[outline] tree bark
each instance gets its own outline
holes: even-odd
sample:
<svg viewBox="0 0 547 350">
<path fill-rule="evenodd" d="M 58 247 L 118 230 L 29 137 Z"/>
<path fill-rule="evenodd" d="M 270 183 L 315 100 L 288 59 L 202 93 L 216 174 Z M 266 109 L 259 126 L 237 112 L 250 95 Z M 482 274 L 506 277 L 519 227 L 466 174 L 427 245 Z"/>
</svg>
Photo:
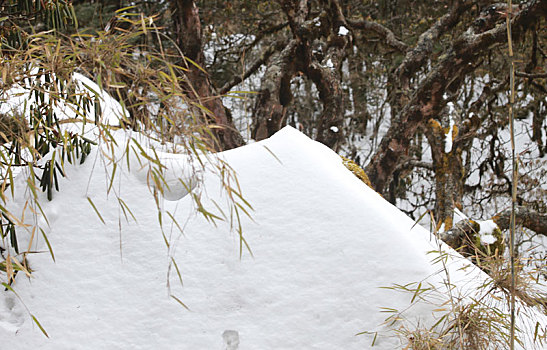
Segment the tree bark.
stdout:
<svg viewBox="0 0 547 350">
<path fill-rule="evenodd" d="M 539 213 L 526 207 L 522 206 L 518 206 L 516 209 L 516 225 L 521 225 L 539 234 L 547 236 L 547 214 L 543 213 Z M 492 218 L 501 229 L 509 229 L 510 224 L 511 210 L 506 210 L 497 214 Z"/>
<path fill-rule="evenodd" d="M 298 44 L 296 40 L 291 40 L 287 46 L 280 52 L 274 55 L 269 61 L 264 75 L 261 81 L 261 87 L 256 100 L 253 112 L 253 123 L 251 131 L 252 138 L 258 141 L 269 137 L 279 130 L 284 124 L 287 108 L 292 98 L 290 87 L 290 81 L 296 73 L 296 64 L 294 59 Z"/>
<path fill-rule="evenodd" d="M 348 20 L 348 24 L 354 29 L 359 29 L 374 32 L 383 39 L 388 46 L 393 48 L 402 53 L 406 53 L 409 48 L 408 45 L 398 39 L 392 31 L 382 25 L 378 23 L 366 20 L 358 20 L 360 21 L 352 20 Z"/>
<path fill-rule="evenodd" d="M 211 140 L 211 147 L 218 151 L 235 148 L 243 145 L 244 141 L 234 125 L 231 116 L 223 106 L 222 102 L 208 76 L 203 70 L 188 62 L 187 58 L 200 67 L 204 67 L 204 56 L 202 46 L 202 32 L 198 9 L 193 0 L 171 0 L 170 4 L 175 28 L 175 40 L 185 56 L 183 64 L 189 70 L 185 73 L 188 81 L 187 93 L 196 103 L 195 113 L 204 113 L 203 123 L 208 124 L 213 136 Z"/>
<path fill-rule="evenodd" d="M 327 48 L 325 56 L 320 63 L 317 59 L 312 59 L 306 68 L 305 72 L 306 76 L 312 80 L 316 86 L 319 92 L 319 96 L 323 104 L 323 110 L 317 128 L 316 140 L 337 151 L 342 144 L 343 136 L 343 128 L 345 108 L 343 91 L 341 85 L 341 79 L 340 72 L 342 63 L 345 57 L 345 53 L 346 47 L 351 43 L 351 35 L 349 32 L 344 34 L 343 28 L 349 27 L 343 14 L 338 0 L 322 0 L 327 14 L 327 21 L 330 26 L 327 41 Z M 312 45 L 308 45 L 304 48 L 307 50 L 307 56 L 313 58 L 312 52 Z"/>
<path fill-rule="evenodd" d="M 338 34 L 341 26 L 348 27 L 339 4 L 337 0 L 325 0 L 321 1 L 323 10 L 319 16 L 312 20 L 308 19 L 310 2 L 306 0 L 278 0 L 288 20 L 293 37 L 289 45 L 279 54 L 270 60 L 261 84 L 261 89 L 254 109 L 252 134 L 255 139 L 259 140 L 270 136 L 284 125 L 287 108 L 292 98 L 290 90 L 290 82 L 298 74 L 302 73 L 315 84 L 319 92 L 319 96 L 323 104 L 323 110 L 317 125 L 315 139 L 336 150 L 340 146 L 343 135 L 344 102 L 341 84 L 340 69 L 345 53 L 346 48 L 352 39 L 350 33 Z M 322 56 L 314 54 L 314 40 L 327 36 L 327 44 Z"/>
<path fill-rule="evenodd" d="M 450 150 L 445 148 L 445 142 L 453 142 L 457 134 L 457 128 L 451 125 L 446 129 L 451 128 L 453 130 L 445 130 L 438 121 L 431 119 L 427 122 L 426 133 L 431 149 L 435 179 L 435 217 L 437 224 L 437 229 L 443 226 L 445 230 L 452 228 L 453 220 L 453 212 L 455 207 L 461 208 L 461 204 L 463 196 L 463 188 L 464 170 L 462 162 L 462 149 L 453 143 Z M 451 136 L 452 140 L 448 141 L 445 139 Z"/>
</svg>

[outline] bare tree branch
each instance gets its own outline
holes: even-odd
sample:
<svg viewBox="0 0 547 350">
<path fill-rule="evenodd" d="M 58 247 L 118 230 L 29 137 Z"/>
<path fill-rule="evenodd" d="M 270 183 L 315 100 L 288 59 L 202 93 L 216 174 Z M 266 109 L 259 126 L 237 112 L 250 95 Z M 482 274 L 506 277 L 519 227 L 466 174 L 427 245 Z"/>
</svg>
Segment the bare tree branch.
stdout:
<svg viewBox="0 0 547 350">
<path fill-rule="evenodd" d="M 535 78 L 547 78 L 547 72 L 545 73 L 529 73 L 518 71 L 516 71 L 515 74 L 516 76 L 526 78 L 530 78 L 528 79 Z"/>
<path fill-rule="evenodd" d="M 248 50 L 252 48 L 258 44 L 265 36 L 275 33 L 280 30 L 286 27 L 289 23 L 288 22 L 284 22 L 266 29 L 259 32 L 251 43 L 245 47 L 245 50 Z"/>
<path fill-rule="evenodd" d="M 219 94 L 223 95 L 230 91 L 233 87 L 245 80 L 254 73 L 267 62 L 274 53 L 284 48 L 288 43 L 284 40 L 282 41 L 277 41 L 274 45 L 270 46 L 262 53 L 261 57 L 254 62 L 243 75 L 234 76 L 232 80 L 226 83 L 219 89 Z"/>
<path fill-rule="evenodd" d="M 420 168 L 430 170 L 434 170 L 433 164 L 429 162 L 422 161 L 417 159 L 408 159 L 403 162 L 402 162 L 397 166 L 396 171 L 407 170 L 407 171 L 413 168 Z"/>
<path fill-rule="evenodd" d="M 339 35 L 340 28 L 348 25 L 344 16 L 338 0 L 322 0 L 327 10 L 328 19 L 330 23 L 330 39 L 328 42 L 327 52 L 321 63 L 313 58 L 304 71 L 309 78 L 314 82 L 319 92 L 319 96 L 323 104 L 323 110 L 318 123 L 316 140 L 335 150 L 340 146 L 343 138 L 343 134 L 342 130 L 344 115 L 344 106 L 343 93 L 341 83 L 340 68 L 345 55 L 346 46 L 353 40 L 350 34 Z M 311 52 L 311 47 L 308 45 L 306 49 L 308 57 L 312 57 Z"/>
<path fill-rule="evenodd" d="M 408 45 L 396 38 L 395 34 L 392 31 L 380 24 L 372 21 L 363 20 L 359 21 L 353 20 L 348 20 L 348 24 L 354 29 L 360 29 L 374 32 L 384 39 L 386 44 L 395 49 L 401 52 L 405 53 L 408 49 Z"/>
<path fill-rule="evenodd" d="M 543 213 L 539 213 L 528 208 L 523 206 L 518 206 L 516 209 L 516 225 L 521 225 L 539 234 L 547 236 L 547 214 Z M 506 210 L 497 214 L 493 218 L 494 222 L 502 229 L 508 229 L 510 225 L 511 210 Z"/>
<path fill-rule="evenodd" d="M 473 2 L 459 0 L 454 2 L 450 11 L 450 12 L 439 18 L 428 30 L 421 34 L 414 48 L 407 52 L 406 56 L 401 64 L 400 64 L 395 73 L 402 81 L 401 83 L 403 88 L 408 87 L 408 82 L 410 78 L 415 72 L 421 68 L 433 50 L 433 45 L 440 36 L 458 23 L 458 19 L 463 12 L 469 9 Z"/>
</svg>

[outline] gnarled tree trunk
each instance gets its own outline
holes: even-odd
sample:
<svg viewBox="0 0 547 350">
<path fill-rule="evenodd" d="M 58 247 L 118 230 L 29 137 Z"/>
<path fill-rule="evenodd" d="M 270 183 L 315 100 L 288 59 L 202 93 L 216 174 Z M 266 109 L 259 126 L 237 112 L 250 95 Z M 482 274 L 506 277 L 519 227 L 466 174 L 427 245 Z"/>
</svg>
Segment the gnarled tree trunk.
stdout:
<svg viewBox="0 0 547 350">
<path fill-rule="evenodd" d="M 284 125 L 287 108 L 292 98 L 290 87 L 291 80 L 298 74 L 302 73 L 315 84 L 319 92 L 319 96 L 323 105 L 323 110 L 317 125 L 315 139 L 336 150 L 341 144 L 343 137 L 344 100 L 341 85 L 340 68 L 345 55 L 345 50 L 351 39 L 344 16 L 337 0 L 321 1 L 323 11 L 318 17 L 311 19 L 309 11 L 310 2 L 306 0 L 280 0 L 279 2 L 288 20 L 293 38 L 287 46 L 268 63 L 253 113 L 253 125 L 252 136 L 258 140 L 269 137 Z M 327 46 L 319 50 L 317 46 L 317 40 L 326 38 Z M 322 51 L 322 55 L 314 54 L 318 51 Z"/>
</svg>

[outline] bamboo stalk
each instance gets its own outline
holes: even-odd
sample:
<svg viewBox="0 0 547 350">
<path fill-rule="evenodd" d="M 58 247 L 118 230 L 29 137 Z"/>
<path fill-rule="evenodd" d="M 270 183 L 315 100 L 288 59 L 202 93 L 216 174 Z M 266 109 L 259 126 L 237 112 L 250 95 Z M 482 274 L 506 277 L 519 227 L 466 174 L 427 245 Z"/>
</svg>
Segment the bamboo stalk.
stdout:
<svg viewBox="0 0 547 350">
<path fill-rule="evenodd" d="M 510 231 L 510 255 L 511 277 L 510 314 L 510 349 L 514 350 L 515 338 L 515 258 L 515 217 L 516 205 L 517 183 L 518 179 L 514 131 L 514 112 L 513 108 L 515 100 L 515 84 L 514 80 L 515 76 L 514 55 L 512 44 L 511 18 L 512 16 L 512 0 L 507 0 L 508 6 L 506 19 L 507 27 L 508 50 L 510 65 L 510 98 L 508 106 L 509 108 L 510 132 L 511 140 L 512 164 L 512 189 L 511 208 Z"/>
</svg>

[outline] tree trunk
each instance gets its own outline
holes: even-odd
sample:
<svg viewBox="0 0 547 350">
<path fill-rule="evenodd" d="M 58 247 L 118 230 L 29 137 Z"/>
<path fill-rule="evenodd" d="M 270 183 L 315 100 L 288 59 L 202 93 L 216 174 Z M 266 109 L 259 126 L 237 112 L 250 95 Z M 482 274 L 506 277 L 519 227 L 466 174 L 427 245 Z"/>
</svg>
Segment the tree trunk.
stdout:
<svg viewBox="0 0 547 350">
<path fill-rule="evenodd" d="M 464 168 L 462 162 L 462 149 L 454 144 L 449 149 L 445 147 L 447 142 L 453 143 L 458 129 L 454 126 L 450 126 L 451 130 L 445 130 L 437 120 L 430 119 L 427 126 L 426 133 L 431 149 L 435 179 L 435 217 L 438 229 L 442 226 L 444 230 L 448 230 L 452 228 L 454 207 L 461 209 L 461 204 L 463 196 L 463 190 Z"/>
<path fill-rule="evenodd" d="M 235 148 L 244 145 L 243 139 L 235 127 L 230 114 L 226 111 L 207 74 L 190 62 L 184 59 L 183 66 L 187 67 L 186 77 L 188 81 L 187 93 L 198 105 L 205 108 L 195 108 L 194 112 L 204 115 L 203 122 L 209 125 L 212 137 L 210 141 L 212 148 L 218 151 Z M 202 34 L 198 8 L 192 0 L 171 0 L 171 8 L 175 29 L 175 41 L 187 59 L 191 60 L 200 67 L 204 67 L 204 56 L 202 48 Z"/>
<path fill-rule="evenodd" d="M 296 72 L 296 64 L 294 58 L 298 45 L 296 40 L 291 40 L 287 46 L 280 52 L 274 55 L 268 63 L 265 73 L 261 81 L 261 87 L 256 100 L 253 112 L 252 138 L 258 141 L 269 137 L 279 130 L 284 125 L 287 108 L 292 98 L 290 87 L 290 83 Z"/>
<path fill-rule="evenodd" d="M 344 100 L 339 71 L 344 58 L 346 48 L 352 37 L 342 29 L 343 35 L 339 34 L 340 27 L 348 27 L 337 0 L 322 1 L 323 11 L 320 16 L 312 20 L 308 20 L 309 10 L 309 2 L 305 0 L 278 0 L 287 17 L 294 38 L 285 49 L 269 62 L 261 84 L 261 89 L 254 108 L 252 135 L 255 139 L 259 140 L 270 136 L 284 125 L 287 108 L 292 98 L 290 87 L 291 79 L 301 72 L 309 79 L 313 81 L 319 92 L 319 96 L 323 104 L 323 110 L 318 123 L 315 136 L 316 140 L 336 150 L 340 145 L 343 137 Z M 314 54 L 315 45 L 314 40 L 323 36 L 328 37 L 324 54 L 321 58 Z"/>
</svg>

